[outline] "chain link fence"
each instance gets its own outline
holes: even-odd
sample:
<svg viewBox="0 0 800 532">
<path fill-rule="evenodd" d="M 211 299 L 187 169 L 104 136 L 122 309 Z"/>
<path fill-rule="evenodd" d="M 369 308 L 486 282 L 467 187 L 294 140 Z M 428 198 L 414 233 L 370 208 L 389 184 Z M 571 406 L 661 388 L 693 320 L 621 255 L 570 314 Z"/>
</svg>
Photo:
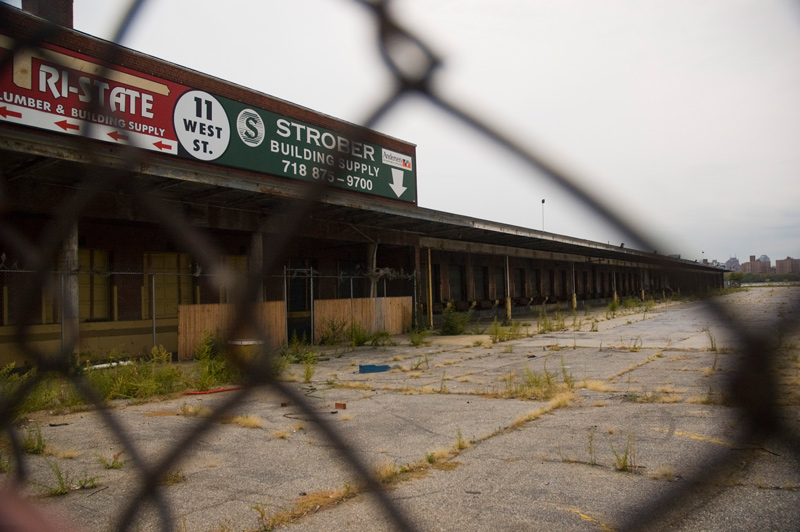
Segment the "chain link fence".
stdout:
<svg viewBox="0 0 800 532">
<path fill-rule="evenodd" d="M 108 190 L 124 193 L 168 233 L 186 244 L 194 257 L 219 257 L 216 244 L 130 178 L 145 156 L 141 151 L 129 150 L 125 167 L 105 170 L 103 183 L 88 177 L 71 198 L 64 198 L 57 214 L 37 241 L 25 239 L 15 226 L 0 225 L 0 241 L 31 265 L 29 270 L 0 270 L 5 300 L 26 301 L 25 305 L 3 308 L 2 323 L 18 327 L 14 346 L 35 362 L 39 372 L 0 403 L 0 426 L 11 442 L 15 467 L 13 483 L 26 483 L 28 470 L 18 433 L 13 427 L 14 411 L 46 376 L 56 374 L 72 384 L 88 403 L 95 405 L 106 426 L 114 433 L 138 471 L 138 481 L 116 520 L 118 530 L 127 530 L 137 514 L 150 505 L 156 507 L 162 530 L 169 530 L 176 518 L 159 484 L 164 472 L 172 470 L 183 454 L 211 430 L 215 423 L 262 387 L 274 388 L 304 410 L 306 418 L 318 424 L 330 444 L 378 499 L 398 530 L 415 530 L 413 524 L 381 488 L 358 453 L 347 446 L 333 425 L 323 418 L 296 389 L 276 380 L 270 366 L 273 353 L 265 352 L 245 364 L 247 379 L 243 386 L 219 403 L 212 414 L 178 436 L 158 460 L 148 462 L 114 412 L 102 407 L 104 401 L 82 376 L 71 371 L 70 363 L 75 347 L 75 327 L 108 320 L 138 320 L 150 326 L 154 346 L 159 342 L 158 318 L 175 316 L 178 304 L 195 300 L 197 277 L 172 276 L 179 295 L 169 302 L 161 296 L 169 277 L 147 272 L 84 272 L 76 274 L 52 272 L 47 258 L 55 256 L 81 216 L 83 206 Z M 384 62 L 396 80 L 396 87 L 362 123 L 368 128 L 376 126 L 385 115 L 403 106 L 407 96 L 422 97 L 489 142 L 497 144 L 563 188 L 624 235 L 632 248 L 652 249 L 649 237 L 617 211 L 600 200 L 598 195 L 549 162 L 543 154 L 532 151 L 496 127 L 436 92 L 434 82 L 441 61 L 427 45 L 425 36 L 403 26 L 392 17 L 388 1 L 358 1 L 371 12 L 379 35 L 378 47 Z M 741 444 L 779 440 L 794 451 L 793 461 L 800 459 L 800 441 L 795 427 L 785 425 L 777 402 L 776 352 L 767 330 L 754 330 L 711 299 L 707 308 L 727 322 L 742 355 L 727 390 L 747 424 L 739 436 Z M 622 527 L 627 531 L 657 526 L 665 517 L 709 489 L 707 482 L 725 473 L 735 459 L 732 455 L 720 453 L 706 457 L 701 472 L 663 491 Z M 287 263 L 286 249 L 300 220 L 311 212 L 325 190 L 324 184 L 306 186 L 302 201 L 274 218 L 281 230 L 270 237 L 271 264 L 263 264 L 266 272 Z M 239 305 L 233 329 L 247 328 L 264 338 L 270 333 L 259 329 L 247 309 L 264 280 L 244 275 L 225 287 L 225 301 Z M 61 324 L 52 347 L 42 350 L 31 341 L 34 325 Z M 800 302 L 794 300 L 778 325 L 786 330 L 796 331 Z M 37 46 L 54 28 L 44 26 L 27 41 L 17 41 L 15 52 Z M 121 23 L 117 42 L 136 20 L 143 2 L 134 2 Z M 130 302 L 139 301 L 136 315 L 116 315 L 115 299 L 128 299 L 125 308 L 137 308 Z M 341 280 L 341 295 L 356 294 L 355 277 Z M 415 61 L 408 63 L 404 49 L 416 49 Z M 94 153 L 88 144 L 82 148 L 90 165 Z M 102 58 L 113 65 L 114 56 Z M 91 290 L 77 289 L 82 283 Z"/>
</svg>

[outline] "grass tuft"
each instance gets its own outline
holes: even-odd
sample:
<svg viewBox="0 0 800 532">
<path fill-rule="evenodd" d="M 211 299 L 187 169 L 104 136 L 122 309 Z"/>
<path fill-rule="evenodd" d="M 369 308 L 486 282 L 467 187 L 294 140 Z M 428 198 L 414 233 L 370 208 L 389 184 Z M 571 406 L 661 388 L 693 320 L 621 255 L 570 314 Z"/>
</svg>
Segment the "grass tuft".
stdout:
<svg viewBox="0 0 800 532">
<path fill-rule="evenodd" d="M 123 467 L 127 460 L 120 460 L 120 457 L 124 454 L 125 450 L 122 450 L 117 453 L 113 454 L 110 462 L 104 457 L 96 453 L 96 455 L 100 464 L 106 469 L 119 469 Z"/>
</svg>

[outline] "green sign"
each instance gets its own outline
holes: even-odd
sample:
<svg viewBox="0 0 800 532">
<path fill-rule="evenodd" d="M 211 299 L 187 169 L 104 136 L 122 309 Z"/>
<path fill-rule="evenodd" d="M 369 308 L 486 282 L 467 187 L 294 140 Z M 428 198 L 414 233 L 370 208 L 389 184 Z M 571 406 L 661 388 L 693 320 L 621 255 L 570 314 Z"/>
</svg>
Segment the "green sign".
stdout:
<svg viewBox="0 0 800 532">
<path fill-rule="evenodd" d="M 174 109 L 173 122 L 182 155 L 229 166 L 312 182 L 323 181 L 332 186 L 356 192 L 416 203 L 415 165 L 411 156 L 344 136 L 339 133 L 197 90 L 190 90 L 179 96 Z"/>
</svg>

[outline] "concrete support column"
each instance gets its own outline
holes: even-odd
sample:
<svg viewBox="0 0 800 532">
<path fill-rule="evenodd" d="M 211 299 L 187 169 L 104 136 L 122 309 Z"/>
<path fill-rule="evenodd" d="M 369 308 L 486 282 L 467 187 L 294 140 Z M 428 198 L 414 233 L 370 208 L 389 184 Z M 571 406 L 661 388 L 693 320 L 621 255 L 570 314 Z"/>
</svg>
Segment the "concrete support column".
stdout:
<svg viewBox="0 0 800 532">
<path fill-rule="evenodd" d="M 257 302 L 264 302 L 264 273 L 263 269 L 264 263 L 264 257 L 263 244 L 264 234 L 259 232 L 251 234 L 251 242 L 248 260 L 248 268 L 249 272 L 252 301 Z"/>
<path fill-rule="evenodd" d="M 612 278 L 613 298 L 614 302 L 618 302 L 619 301 L 617 289 L 617 282 L 616 269 L 612 267 Z"/>
<path fill-rule="evenodd" d="M 511 321 L 511 309 L 510 282 L 510 271 L 509 258 L 506 254 L 505 269 L 505 273 L 506 295 L 505 301 L 506 313 L 506 318 Z"/>
<path fill-rule="evenodd" d="M 412 330 L 420 330 L 422 326 L 422 318 L 421 314 L 422 304 L 422 292 L 421 259 L 421 251 L 418 242 L 413 246 L 413 257 L 414 271 L 412 311 Z"/>
<path fill-rule="evenodd" d="M 577 308 L 576 285 L 575 275 L 574 262 L 570 261 L 571 271 L 571 285 L 572 283 L 571 292 L 572 309 L 574 312 Z"/>
<path fill-rule="evenodd" d="M 473 255 L 469 252 L 466 257 L 465 275 L 466 291 L 465 295 L 465 299 L 469 301 L 474 301 L 476 298 L 475 293 L 474 270 Z"/>
<path fill-rule="evenodd" d="M 78 277 L 77 273 L 78 267 L 78 224 L 74 223 L 68 232 L 62 244 L 61 299 L 61 317 L 62 353 L 69 351 L 70 353 L 78 347 L 79 337 L 79 310 Z"/>
<path fill-rule="evenodd" d="M 644 283 L 645 275 L 644 270 L 641 270 L 639 275 L 641 295 L 641 300 L 644 301 L 646 300 L 645 291 L 645 287 Z"/>
<path fill-rule="evenodd" d="M 433 311 L 432 307 L 433 303 L 433 286 L 432 271 L 431 254 L 431 250 L 429 247 L 427 255 L 427 270 L 428 280 L 427 284 L 428 288 L 428 311 L 429 325 L 432 330 L 433 328 Z"/>
</svg>

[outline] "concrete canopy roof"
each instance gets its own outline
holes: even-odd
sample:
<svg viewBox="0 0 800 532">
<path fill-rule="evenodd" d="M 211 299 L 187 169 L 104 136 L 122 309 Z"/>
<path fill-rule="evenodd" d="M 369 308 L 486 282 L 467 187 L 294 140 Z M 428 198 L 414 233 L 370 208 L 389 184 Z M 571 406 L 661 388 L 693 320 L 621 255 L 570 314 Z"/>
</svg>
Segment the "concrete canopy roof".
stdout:
<svg viewBox="0 0 800 532">
<path fill-rule="evenodd" d="M 358 230 L 369 230 L 374 234 L 395 232 L 421 239 L 422 247 L 435 247 L 434 240 L 465 242 L 485 246 L 587 257 L 586 262 L 621 261 L 642 264 L 659 264 L 710 270 L 719 269 L 692 262 L 664 257 L 657 254 L 427 209 L 390 200 L 366 199 L 355 194 L 330 188 L 321 188 L 244 171 L 222 168 L 205 163 L 171 159 L 157 154 L 141 153 L 114 147 L 95 141 L 79 139 L 3 124 L 0 128 L 0 171 L 11 188 L 19 191 L 11 210 L 48 215 L 67 192 L 92 184 L 101 186 L 111 171 L 123 172 L 144 193 L 182 204 L 190 222 L 192 206 L 220 208 L 247 214 L 237 228 L 230 225 L 224 228 L 246 231 L 259 230 L 258 222 L 278 212 L 292 212 L 299 208 L 307 208 L 307 217 L 318 223 L 348 224 Z M 136 215 L 107 203 L 107 211 L 95 210 L 88 216 L 100 218 L 136 220 Z"/>
</svg>

